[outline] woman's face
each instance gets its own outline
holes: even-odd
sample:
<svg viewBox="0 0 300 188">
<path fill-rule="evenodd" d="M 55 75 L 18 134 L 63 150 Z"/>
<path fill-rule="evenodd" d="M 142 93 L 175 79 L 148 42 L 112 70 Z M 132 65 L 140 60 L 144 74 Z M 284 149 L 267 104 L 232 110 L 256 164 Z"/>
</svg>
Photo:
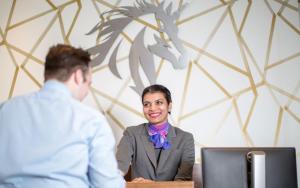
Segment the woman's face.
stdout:
<svg viewBox="0 0 300 188">
<path fill-rule="evenodd" d="M 172 110 L 171 109 L 172 103 L 168 104 L 166 99 L 163 93 L 159 92 L 155 92 L 153 93 L 148 93 L 144 95 L 143 102 L 143 110 L 145 118 L 152 124 L 157 125 L 161 124 L 167 121 L 168 117 L 168 112 Z"/>
</svg>

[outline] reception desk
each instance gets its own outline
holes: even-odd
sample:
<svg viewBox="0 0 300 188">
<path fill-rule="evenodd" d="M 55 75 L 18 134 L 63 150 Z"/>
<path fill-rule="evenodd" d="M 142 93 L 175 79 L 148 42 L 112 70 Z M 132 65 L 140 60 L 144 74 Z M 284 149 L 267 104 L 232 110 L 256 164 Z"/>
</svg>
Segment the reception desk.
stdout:
<svg viewBox="0 0 300 188">
<path fill-rule="evenodd" d="M 126 188 L 194 188 L 194 182 L 192 181 L 162 181 L 160 182 L 127 182 L 126 184 Z"/>
</svg>

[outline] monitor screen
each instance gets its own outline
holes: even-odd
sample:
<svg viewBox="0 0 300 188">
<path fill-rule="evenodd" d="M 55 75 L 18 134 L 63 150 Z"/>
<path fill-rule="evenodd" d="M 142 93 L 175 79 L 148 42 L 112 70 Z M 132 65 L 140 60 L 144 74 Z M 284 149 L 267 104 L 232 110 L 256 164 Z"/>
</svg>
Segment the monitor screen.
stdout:
<svg viewBox="0 0 300 188">
<path fill-rule="evenodd" d="M 297 188 L 297 174 L 296 155 L 295 148 L 263 147 L 255 147 L 236 148 L 232 147 L 220 148 L 205 147 L 201 149 L 202 164 L 203 188 L 245 188 L 252 187 L 252 177 L 253 177 L 251 165 L 252 161 L 246 158 L 249 157 L 249 152 L 258 151 L 262 151 L 265 156 L 265 182 L 266 188 Z"/>
</svg>

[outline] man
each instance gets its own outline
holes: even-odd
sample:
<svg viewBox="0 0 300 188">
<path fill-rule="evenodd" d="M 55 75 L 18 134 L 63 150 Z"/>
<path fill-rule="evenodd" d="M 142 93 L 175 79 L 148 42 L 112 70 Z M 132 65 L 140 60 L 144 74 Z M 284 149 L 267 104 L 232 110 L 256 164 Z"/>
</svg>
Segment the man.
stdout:
<svg viewBox="0 0 300 188">
<path fill-rule="evenodd" d="M 66 45 L 58 44 L 50 49 L 46 58 L 44 75 L 45 79 L 45 83 L 42 89 L 35 93 L 23 96 L 19 96 L 0 104 L 0 188 L 9 188 L 14 187 L 31 188 L 35 187 L 44 188 L 85 188 L 89 187 L 114 188 L 125 187 L 124 181 L 117 168 L 117 164 L 114 151 L 115 141 L 111 130 L 104 117 L 94 110 L 79 102 L 87 95 L 91 80 L 90 55 L 84 50 Z"/>
</svg>

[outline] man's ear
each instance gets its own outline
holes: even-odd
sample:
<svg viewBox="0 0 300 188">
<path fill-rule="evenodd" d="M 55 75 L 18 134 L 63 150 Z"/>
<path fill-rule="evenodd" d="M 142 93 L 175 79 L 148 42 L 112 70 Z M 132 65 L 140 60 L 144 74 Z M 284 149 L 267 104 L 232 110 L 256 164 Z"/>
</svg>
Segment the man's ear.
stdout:
<svg viewBox="0 0 300 188">
<path fill-rule="evenodd" d="M 81 69 L 78 69 L 73 72 L 74 76 L 74 80 L 76 84 L 81 84 L 83 81 L 83 73 Z"/>
</svg>

